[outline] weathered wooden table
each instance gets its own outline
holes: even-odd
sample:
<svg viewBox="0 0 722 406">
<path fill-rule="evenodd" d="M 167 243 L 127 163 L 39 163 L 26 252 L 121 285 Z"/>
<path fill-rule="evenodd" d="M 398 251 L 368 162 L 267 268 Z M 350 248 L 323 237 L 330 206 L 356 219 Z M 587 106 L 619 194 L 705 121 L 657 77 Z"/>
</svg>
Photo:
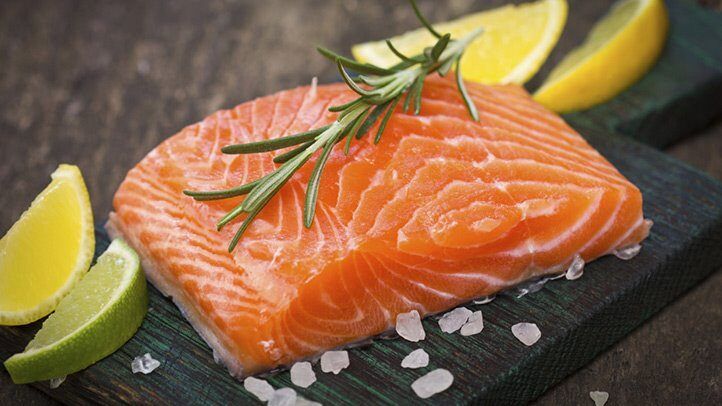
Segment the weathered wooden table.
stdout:
<svg viewBox="0 0 722 406">
<path fill-rule="evenodd" d="M 342 51 L 360 40 L 381 38 L 417 25 L 404 2 L 381 1 L 287 1 L 103 2 L 61 1 L 29 2 L 20 0 L 0 2 L 0 184 L 5 192 L 0 195 L 0 232 L 4 233 L 48 180 L 48 174 L 61 162 L 77 163 L 85 173 L 97 217 L 109 212 L 112 194 L 127 170 L 158 142 L 183 126 L 221 107 L 310 81 L 316 75 L 322 82 L 335 80 L 334 68 L 312 52 L 312 44 L 322 43 Z M 539 398 L 538 404 L 585 404 L 590 390 L 605 390 L 611 393 L 610 404 L 706 404 L 722 398 L 720 367 L 722 363 L 722 273 L 718 272 L 587 366 Z M 671 148 L 669 152 L 722 179 L 722 122 Z M 592 22 L 607 8 L 611 1 L 572 1 L 567 29 L 550 62 L 555 61 L 579 41 Z M 45 404 L 53 401 L 30 387 L 13 385 L 4 371 L 0 373 L 0 404 Z M 423 3 L 432 20 L 441 20 L 504 1 L 456 1 Z M 720 2 L 705 2 L 719 8 Z"/>
</svg>

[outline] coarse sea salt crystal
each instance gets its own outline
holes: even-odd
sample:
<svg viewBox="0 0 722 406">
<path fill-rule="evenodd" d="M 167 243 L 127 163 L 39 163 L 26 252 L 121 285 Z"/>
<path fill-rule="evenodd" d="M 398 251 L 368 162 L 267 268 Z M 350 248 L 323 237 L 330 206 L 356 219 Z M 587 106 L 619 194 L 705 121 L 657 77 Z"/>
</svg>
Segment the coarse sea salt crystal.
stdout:
<svg viewBox="0 0 722 406">
<path fill-rule="evenodd" d="M 596 406 L 604 406 L 608 400 L 610 395 L 606 392 L 602 391 L 591 391 L 589 394 L 590 398 L 594 401 L 595 405 Z"/>
<path fill-rule="evenodd" d="M 491 295 L 489 296 L 483 297 L 473 301 L 473 304 L 480 305 L 486 304 L 491 302 L 495 299 L 495 295 Z"/>
<path fill-rule="evenodd" d="M 439 321 L 439 326 L 443 332 L 448 333 L 453 333 L 460 329 L 468 320 L 472 312 L 472 311 L 464 307 L 460 307 L 453 310 L 443 315 Z"/>
<path fill-rule="evenodd" d="M 213 358 L 215 363 L 220 365 L 222 362 L 221 358 L 217 351 L 213 350 L 212 352 Z"/>
<path fill-rule="evenodd" d="M 317 378 L 310 362 L 297 362 L 291 367 L 290 372 L 290 377 L 293 384 L 300 387 L 304 388 L 308 387 L 315 382 Z"/>
<path fill-rule="evenodd" d="M 409 354 L 402 360 L 401 365 L 404 368 L 414 369 L 428 366 L 429 362 L 429 355 L 425 350 L 421 349 L 416 349 Z"/>
<path fill-rule="evenodd" d="M 520 298 L 528 294 L 537 292 L 541 290 L 549 279 L 547 278 L 542 278 L 522 285 L 516 288 L 517 292 L 517 298 Z"/>
<path fill-rule="evenodd" d="M 629 260 L 633 258 L 638 255 L 641 250 L 641 244 L 636 244 L 631 246 L 626 247 L 613 251 L 613 254 L 618 258 L 622 260 Z"/>
<path fill-rule="evenodd" d="M 49 380 L 49 386 L 51 389 L 55 389 L 57 388 L 65 381 L 66 377 L 67 376 L 61 376 L 63 377 L 54 378 Z"/>
<path fill-rule="evenodd" d="M 396 332 L 403 338 L 412 342 L 417 342 L 425 339 L 425 332 L 418 311 L 414 310 L 409 312 L 398 314 L 396 318 Z"/>
<path fill-rule="evenodd" d="M 447 389 L 452 385 L 454 378 L 452 374 L 448 370 L 439 368 L 430 372 L 414 381 L 411 386 L 416 395 L 422 399 L 426 399 Z"/>
<path fill-rule="evenodd" d="M 281 388 L 274 391 L 267 405 L 270 406 L 295 406 L 297 399 L 297 395 L 295 390 L 291 388 Z"/>
<path fill-rule="evenodd" d="M 321 403 L 309 400 L 300 396 L 297 396 L 295 406 L 322 406 L 322 404 Z"/>
<path fill-rule="evenodd" d="M 274 393 L 274 389 L 267 381 L 253 377 L 249 377 L 244 380 L 243 384 L 245 389 L 252 394 L 257 397 L 260 401 L 265 402 L 270 400 Z"/>
<path fill-rule="evenodd" d="M 326 351 L 321 357 L 321 367 L 322 371 L 326 373 L 331 372 L 337 374 L 342 370 L 348 367 L 350 363 L 348 353 L 347 351 Z"/>
<path fill-rule="evenodd" d="M 474 335 L 479 333 L 483 330 L 484 326 L 483 321 L 483 316 L 481 311 L 474 311 L 469 317 L 467 322 L 461 327 L 460 334 L 463 336 L 469 336 Z"/>
<path fill-rule="evenodd" d="M 160 362 L 152 358 L 152 356 L 148 353 L 143 354 L 145 355 L 134 358 L 131 364 L 132 371 L 134 374 L 139 372 L 144 374 L 148 374 L 152 372 L 160 366 Z"/>
<path fill-rule="evenodd" d="M 522 322 L 516 324 L 511 327 L 511 330 L 514 336 L 520 341 L 527 346 L 530 346 L 536 343 L 541 337 L 541 333 L 537 325 L 533 323 Z"/>
<path fill-rule="evenodd" d="M 585 262 L 578 254 L 575 255 L 573 260 L 566 272 L 565 276 L 567 280 L 576 280 L 582 276 Z"/>
</svg>

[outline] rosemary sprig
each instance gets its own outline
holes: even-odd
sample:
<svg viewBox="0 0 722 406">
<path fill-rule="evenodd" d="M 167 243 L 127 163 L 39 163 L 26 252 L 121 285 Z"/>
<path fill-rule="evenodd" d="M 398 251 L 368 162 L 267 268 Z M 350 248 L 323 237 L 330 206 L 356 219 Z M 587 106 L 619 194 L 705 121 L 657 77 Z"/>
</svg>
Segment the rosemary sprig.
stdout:
<svg viewBox="0 0 722 406">
<path fill-rule="evenodd" d="M 320 150 L 320 155 L 316 162 L 307 185 L 303 217 L 305 227 L 310 228 L 314 219 L 321 176 L 326 163 L 336 144 L 345 140 L 344 150 L 347 155 L 352 141 L 360 139 L 382 118 L 373 141 L 379 143 L 391 115 L 403 97 L 403 111 L 412 110 L 413 114 L 419 114 L 421 106 L 421 94 L 426 76 L 436 72 L 443 76 L 455 65 L 458 73 L 461 59 L 466 48 L 484 30 L 478 29 L 459 39 L 451 39 L 450 34 L 441 35 L 430 24 L 421 13 L 414 0 L 409 0 L 414 11 L 423 26 L 438 39 L 434 46 L 426 48 L 420 55 L 405 56 L 387 40 L 388 48 L 401 60 L 394 67 L 386 68 L 357 62 L 322 47 L 317 48 L 322 55 L 334 61 L 344 81 L 359 97 L 345 104 L 330 107 L 329 111 L 339 113 L 337 119 L 329 125 L 285 137 L 223 147 L 222 152 L 228 154 L 244 154 L 268 152 L 290 147 L 294 148 L 276 156 L 273 161 L 281 165 L 274 171 L 252 182 L 230 189 L 215 191 L 184 191 L 185 194 L 199 200 L 212 200 L 247 195 L 243 201 L 219 220 L 216 226 L 219 230 L 242 214 L 247 214 L 227 249 L 232 252 L 250 224 L 288 180 Z M 478 122 L 477 111 L 464 86 L 461 76 L 457 73 L 457 87 L 472 118 Z M 354 71 L 359 76 L 353 77 L 347 71 Z"/>
</svg>

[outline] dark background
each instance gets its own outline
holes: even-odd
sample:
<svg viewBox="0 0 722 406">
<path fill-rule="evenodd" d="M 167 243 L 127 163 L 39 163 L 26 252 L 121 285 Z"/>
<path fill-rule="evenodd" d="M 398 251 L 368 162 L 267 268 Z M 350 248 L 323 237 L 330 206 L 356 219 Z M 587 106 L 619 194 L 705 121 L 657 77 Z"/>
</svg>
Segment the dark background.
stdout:
<svg viewBox="0 0 722 406">
<path fill-rule="evenodd" d="M 336 68 L 312 51 L 316 43 L 347 53 L 353 43 L 382 38 L 419 26 L 405 2 L 376 0 L 150 1 L 4 1 L 0 2 L 0 206 L 0 233 L 4 234 L 39 191 L 49 182 L 49 174 L 62 162 L 78 164 L 85 175 L 97 220 L 104 220 L 110 210 L 113 193 L 127 171 L 161 140 L 219 108 L 229 107 L 252 98 L 309 82 L 316 75 L 321 83 L 337 80 Z M 541 405 L 591 404 L 588 391 L 601 390 L 611 393 L 609 404 L 711 404 L 722 399 L 722 299 L 722 273 L 716 273 L 591 363 L 543 395 L 537 403 Z M 570 0 L 570 14 L 562 39 L 542 71 L 528 86 L 532 90 L 563 55 L 581 41 L 593 22 L 613 3 L 608 0 Z M 721 179 L 722 175 L 722 121 L 671 148 L 668 152 Z M 499 0 L 421 1 L 422 9 L 433 22 L 506 3 Z M 30 387 L 13 385 L 4 369 L 0 374 L 0 403 L 43 404 L 52 401 Z M 713 8 L 722 9 L 722 0 L 699 1 Z"/>
</svg>

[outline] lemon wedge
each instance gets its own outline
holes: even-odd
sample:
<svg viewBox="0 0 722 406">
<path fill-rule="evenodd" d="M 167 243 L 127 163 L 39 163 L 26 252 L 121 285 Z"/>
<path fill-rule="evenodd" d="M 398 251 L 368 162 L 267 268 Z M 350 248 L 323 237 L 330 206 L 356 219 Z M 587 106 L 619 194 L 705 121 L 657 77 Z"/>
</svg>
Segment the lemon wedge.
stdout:
<svg viewBox="0 0 722 406">
<path fill-rule="evenodd" d="M 52 181 L 35 199 L 29 208 L 0 241 L 0 325 L 18 325 L 27 324 L 43 317 L 53 311 L 62 298 L 67 295 L 88 269 L 93 257 L 95 242 L 92 211 L 87 190 L 80 171 L 76 166 L 61 165 L 51 176 Z"/>
<path fill-rule="evenodd" d="M 554 69 L 533 97 L 540 103 L 557 112 L 567 112 L 585 109 L 609 100 L 641 78 L 655 63 L 664 46 L 669 25 L 667 13 L 663 0 L 624 0 L 615 4 L 606 16 L 595 25 L 582 45 L 568 54 Z"/>
<path fill-rule="evenodd" d="M 451 33 L 452 38 L 459 38 L 480 27 L 484 28 L 483 34 L 469 45 L 462 59 L 461 69 L 462 75 L 466 80 L 489 84 L 498 83 L 511 83 L 522 84 L 529 80 L 539 69 L 557 42 L 565 25 L 568 7 L 565 0 L 539 0 L 539 1 L 517 5 L 510 5 L 469 15 L 455 20 L 433 25 L 441 33 Z M 359 44 L 352 47 L 352 53 L 357 60 L 364 63 L 370 63 L 383 67 L 390 67 L 400 61 L 388 48 L 384 40 Z M 390 39 L 394 46 L 408 56 L 419 54 L 426 47 L 433 45 L 437 40 L 425 29 L 418 29 Z"/>
</svg>

